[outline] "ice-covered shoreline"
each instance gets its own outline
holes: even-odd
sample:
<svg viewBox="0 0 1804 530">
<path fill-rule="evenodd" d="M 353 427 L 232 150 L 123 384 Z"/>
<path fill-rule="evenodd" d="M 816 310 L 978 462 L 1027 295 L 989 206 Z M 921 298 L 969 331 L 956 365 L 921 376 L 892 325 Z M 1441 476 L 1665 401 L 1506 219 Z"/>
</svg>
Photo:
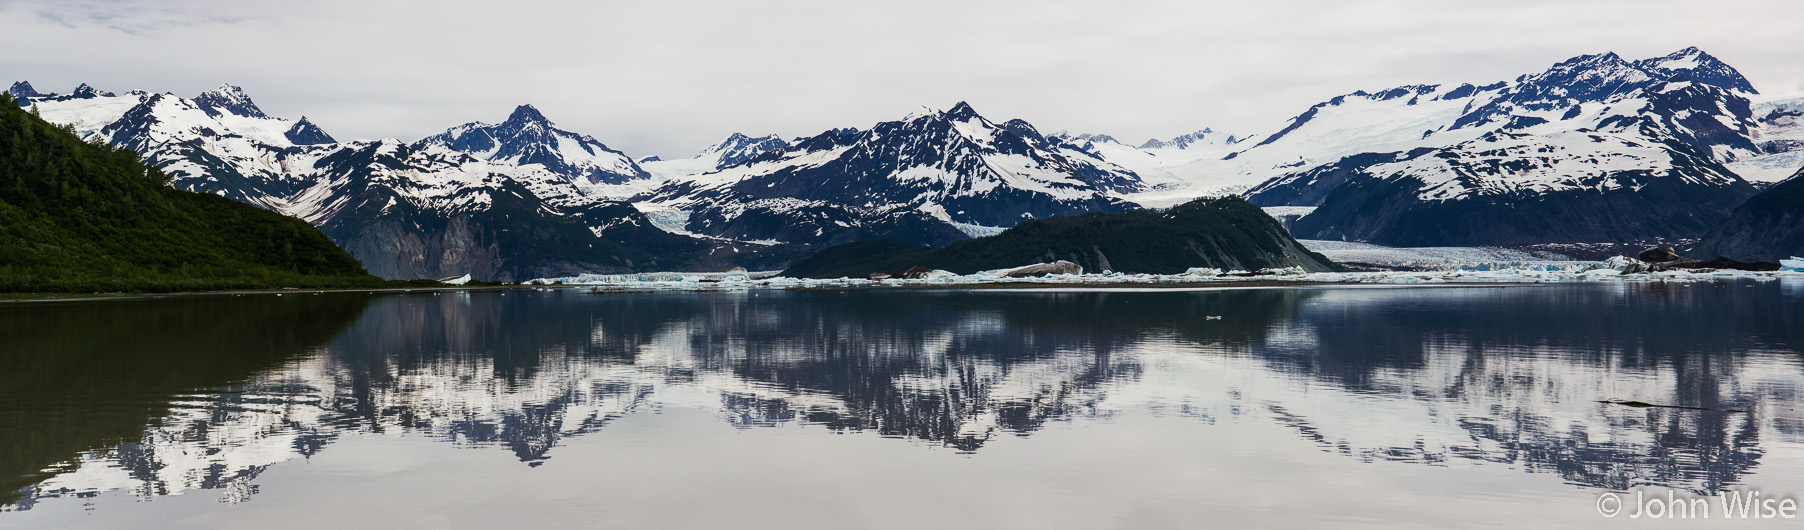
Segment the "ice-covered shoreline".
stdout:
<svg viewBox="0 0 1804 530">
<path fill-rule="evenodd" d="M 962 275 L 946 273 L 918 279 L 871 279 L 859 278 L 809 279 L 780 277 L 774 272 L 744 273 L 659 273 L 604 275 L 587 274 L 573 277 L 538 279 L 536 283 L 637 289 L 800 288 L 866 287 L 978 287 L 990 285 L 1112 286 L 1203 285 L 1231 286 L 1238 283 L 1252 283 L 1425 285 L 1442 284 L 1522 284 L 1572 282 L 1697 282 L 1739 279 L 1765 281 L 1787 278 L 1804 279 L 1804 259 L 1785 260 L 1783 270 L 1766 272 L 1726 270 L 1684 270 L 1623 274 L 1623 270 L 1634 261 L 1623 258 L 1606 261 L 1580 262 L 1509 263 L 1466 265 L 1431 271 L 1340 272 L 1308 273 L 1297 268 L 1265 270 L 1254 272 L 1196 268 L 1181 274 L 1124 274 L 1115 272 L 1053 275 L 1027 278 L 1007 277 L 1001 270 Z"/>
</svg>

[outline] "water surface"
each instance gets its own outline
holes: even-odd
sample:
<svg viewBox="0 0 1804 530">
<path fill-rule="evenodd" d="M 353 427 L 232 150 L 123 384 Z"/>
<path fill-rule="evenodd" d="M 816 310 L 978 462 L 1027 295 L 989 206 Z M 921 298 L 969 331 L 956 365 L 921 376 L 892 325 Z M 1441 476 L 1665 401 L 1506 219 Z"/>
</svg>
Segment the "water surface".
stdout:
<svg viewBox="0 0 1804 530">
<path fill-rule="evenodd" d="M 0 305 L 0 528 L 407 528 L 554 527 L 1189 528 L 1214 524 L 1249 526 L 1593 527 L 1606 522 L 1593 503 L 1607 491 L 1702 496 L 1747 488 L 1794 499 L 1804 491 L 1804 285 L 1773 281 L 1682 284 L 1589 284 L 1431 288 L 1294 288 L 1185 291 L 805 291 L 667 292 L 595 295 L 569 290 L 255 295 Z M 1601 400 L 1632 400 L 1694 409 L 1628 407 Z"/>
</svg>

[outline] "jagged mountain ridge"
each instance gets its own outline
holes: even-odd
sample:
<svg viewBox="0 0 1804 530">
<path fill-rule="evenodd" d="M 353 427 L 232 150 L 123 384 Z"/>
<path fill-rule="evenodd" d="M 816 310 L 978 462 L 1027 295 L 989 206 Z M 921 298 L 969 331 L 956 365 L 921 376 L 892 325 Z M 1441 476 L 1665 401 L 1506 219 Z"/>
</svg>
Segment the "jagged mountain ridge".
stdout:
<svg viewBox="0 0 1804 530">
<path fill-rule="evenodd" d="M 265 115 L 242 90 L 227 85 L 192 99 L 140 91 L 109 97 L 85 85 L 72 96 L 32 98 L 46 119 L 72 126 L 80 134 L 143 153 L 148 162 L 170 174 L 173 187 L 214 193 L 310 221 L 364 262 L 372 273 L 386 278 L 447 277 L 471 274 L 478 280 L 517 280 L 591 272 L 625 272 L 647 268 L 676 269 L 706 263 L 712 253 L 738 251 L 740 246 L 707 243 L 657 230 L 644 215 L 624 202 L 608 199 L 541 164 L 512 159 L 490 161 L 436 142 L 403 143 L 396 140 L 337 142 L 310 120 L 290 121 Z M 513 140 L 518 152 L 532 152 L 521 137 L 567 139 L 540 116 L 527 116 L 512 136 L 483 132 Z"/>
<path fill-rule="evenodd" d="M 674 180 L 633 199 L 689 213 L 684 228 L 692 232 L 737 240 L 766 240 L 809 245 L 834 244 L 868 238 L 889 238 L 920 244 L 940 244 L 1006 228 L 1021 220 L 1100 211 L 1117 211 L 1131 206 L 1113 195 L 1140 189 L 1138 176 L 1054 138 L 1048 139 L 1023 120 L 998 124 L 983 117 L 962 101 L 951 109 L 880 123 L 867 130 L 835 129 L 764 153 L 716 172 Z"/>
<path fill-rule="evenodd" d="M 565 217 L 581 217 L 593 233 L 617 226 L 657 226 L 717 241 L 821 244 L 889 236 L 927 245 L 993 232 L 1022 219 L 1172 204 L 1203 194 L 1254 188 L 1248 197 L 1263 205 L 1322 205 L 1349 181 L 1371 179 L 1391 184 L 1367 187 L 1352 207 L 1318 209 L 1322 220 L 1302 227 L 1337 227 L 1336 238 L 1385 238 L 1375 227 L 1411 224 L 1367 219 L 1372 211 L 1400 212 L 1431 202 L 1502 210 L 1555 195 L 1642 193 L 1653 179 L 1676 177 L 1693 203 L 1604 200 L 1563 210 L 1618 217 L 1609 223 L 1587 218 L 1566 225 L 1597 228 L 1511 234 L 1511 238 L 1578 237 L 1696 237 L 1752 191 L 1732 181 L 1745 171 L 1790 175 L 1804 156 L 1803 104 L 1760 100 L 1747 79 L 1711 55 L 1694 48 L 1633 62 L 1611 53 L 1575 57 L 1540 72 L 1488 85 L 1414 85 L 1373 92 L 1359 91 L 1316 105 L 1266 135 L 1227 135 L 1208 130 L 1131 147 L 1107 135 L 1042 135 L 1029 123 L 935 118 L 969 106 L 860 129 L 846 128 L 795 140 L 734 134 L 693 159 L 643 163 L 640 176 L 594 179 L 569 154 L 601 156 L 611 152 L 590 138 L 557 129 L 536 109 L 524 105 L 498 126 L 473 122 L 410 145 L 413 176 L 385 180 L 401 200 L 444 215 L 465 213 L 448 190 L 470 185 L 499 194 L 511 180 Z M 67 96 L 32 96 L 54 120 L 144 151 L 186 188 L 207 190 L 314 220 L 335 188 L 322 184 L 346 168 L 319 166 L 335 150 L 369 147 L 377 142 L 337 142 L 315 123 L 268 117 L 240 90 L 228 85 L 191 99 L 136 92 L 119 97 L 84 85 Z M 659 173 L 656 166 L 687 162 L 701 169 Z M 593 206 L 622 215 L 607 220 L 583 213 Z M 141 120 L 122 120 L 130 110 L 152 101 Z M 636 208 L 607 197 L 632 192 Z M 1619 229 L 1631 222 L 1658 229 L 1652 232 Z M 1666 221 L 1649 222 L 1641 211 L 1658 211 Z M 1029 163 L 994 163 L 1019 154 Z M 1355 217 L 1327 219 L 1342 210 Z M 22 81 L 16 90 L 38 92 Z"/>
</svg>

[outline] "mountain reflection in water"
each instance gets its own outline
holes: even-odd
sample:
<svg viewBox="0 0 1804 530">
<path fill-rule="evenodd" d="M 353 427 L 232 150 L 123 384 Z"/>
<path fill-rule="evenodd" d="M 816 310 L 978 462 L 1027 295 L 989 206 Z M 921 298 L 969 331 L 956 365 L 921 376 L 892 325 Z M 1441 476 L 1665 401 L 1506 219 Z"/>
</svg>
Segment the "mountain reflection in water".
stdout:
<svg viewBox="0 0 1804 530">
<path fill-rule="evenodd" d="M 1000 436 L 1028 436 L 1053 421 L 1109 430 L 1114 414 L 1145 410 L 1181 421 L 1264 421 L 1283 426 L 1317 449 L 1372 462 L 1514 466 L 1580 486 L 1615 489 L 1655 485 L 1706 493 L 1729 487 L 1760 465 L 1765 443 L 1804 441 L 1804 418 L 1795 409 L 1803 383 L 1804 328 L 1804 291 L 1769 282 L 1432 288 L 1316 288 L 1134 292 L 1061 291 L 979 292 L 771 291 L 592 295 L 569 291 L 224 296 L 0 306 L 0 502 L 25 511 L 45 499 L 128 489 L 140 498 L 217 488 L 228 502 L 256 494 L 255 477 L 286 460 L 328 456 L 344 435 L 405 435 L 510 451 L 528 466 L 553 465 L 563 440 L 604 429 L 620 417 L 668 407 L 701 408 L 740 428 L 797 425 L 826 432 L 864 432 L 975 453 Z M 1609 398 L 1710 409 L 1635 408 L 1598 403 Z"/>
</svg>

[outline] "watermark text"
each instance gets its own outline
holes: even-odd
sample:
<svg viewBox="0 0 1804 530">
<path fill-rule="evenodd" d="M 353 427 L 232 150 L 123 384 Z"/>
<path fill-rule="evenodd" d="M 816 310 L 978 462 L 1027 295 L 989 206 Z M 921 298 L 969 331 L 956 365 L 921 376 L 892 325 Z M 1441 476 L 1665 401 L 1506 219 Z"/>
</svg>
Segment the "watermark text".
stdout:
<svg viewBox="0 0 1804 530">
<path fill-rule="evenodd" d="M 1668 490 L 1664 496 L 1656 494 L 1650 495 L 1644 490 L 1637 490 L 1631 493 L 1604 493 L 1595 501 L 1598 512 L 1605 517 L 1622 517 L 1638 519 L 1795 519 L 1798 515 L 1797 499 L 1786 496 L 1768 495 L 1756 490 L 1726 490 L 1713 497 L 1705 497 Z"/>
</svg>

